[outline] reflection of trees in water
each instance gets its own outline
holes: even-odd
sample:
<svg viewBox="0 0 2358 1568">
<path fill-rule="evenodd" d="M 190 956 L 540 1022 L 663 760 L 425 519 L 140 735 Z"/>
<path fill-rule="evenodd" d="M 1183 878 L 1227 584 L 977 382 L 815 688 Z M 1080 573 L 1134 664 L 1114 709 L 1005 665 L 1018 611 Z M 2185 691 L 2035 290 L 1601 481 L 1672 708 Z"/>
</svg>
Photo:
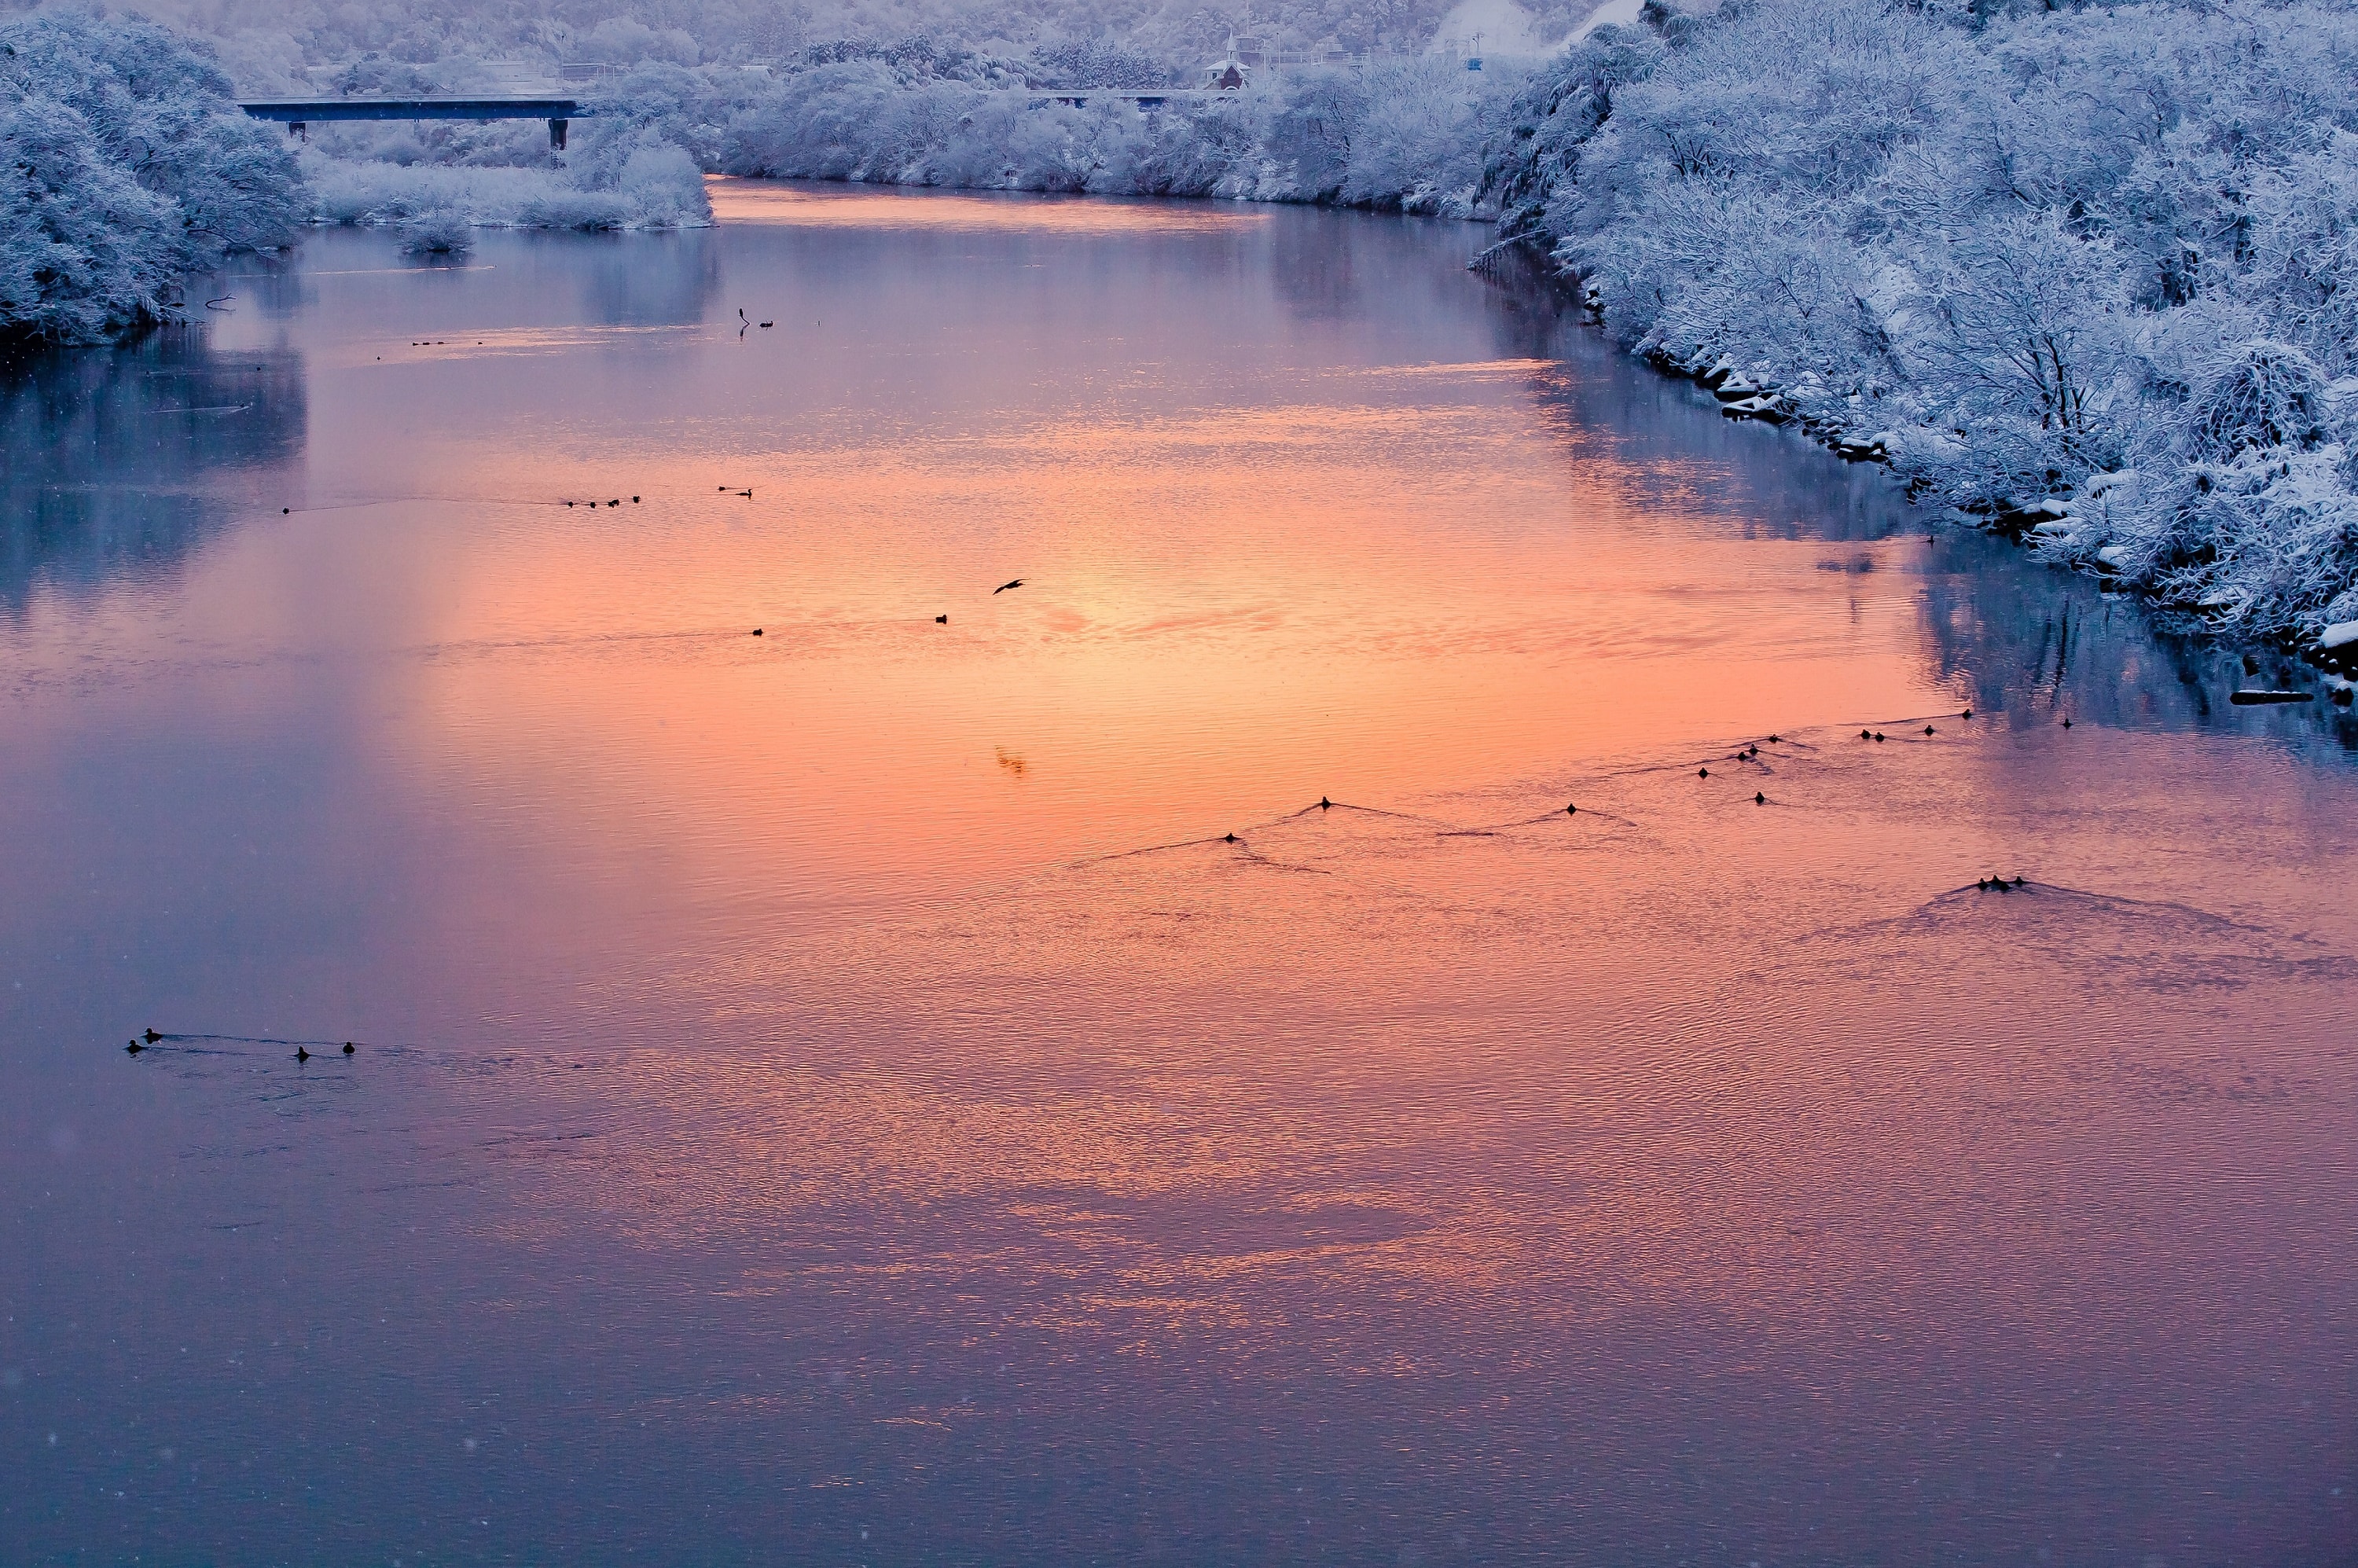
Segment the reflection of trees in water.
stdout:
<svg viewBox="0 0 2358 1568">
<path fill-rule="evenodd" d="M 2171 632 L 2133 600 L 2107 596 L 2093 579 L 2029 563 L 2017 545 L 1967 530 L 1942 530 L 1920 603 L 1936 678 L 1964 677 L 1977 705 L 2016 725 L 2056 723 L 2063 717 L 2144 728 L 2180 729 L 2226 723 L 2289 739 L 2326 739 L 2345 749 L 2358 750 L 2358 719 L 2326 701 L 2264 709 L 2235 709 L 2227 698 L 2240 686 L 2317 689 L 2298 664 L 2264 649 L 2251 653 L 2257 670 L 2245 669 L 2245 651 Z"/>
<path fill-rule="evenodd" d="M 2032 562 L 2018 546 L 1972 530 L 1942 525 L 1936 514 L 1908 503 L 1878 468 L 1846 464 L 1802 440 L 1713 416 L 1693 384 L 1662 374 L 1613 348 L 1531 277 L 1506 276 L 1492 295 L 1493 339 L 1500 356 L 1552 359 L 1562 373 L 1534 378 L 1531 395 L 1561 419 L 1569 459 L 1610 458 L 1597 471 L 1634 509 L 1716 514 L 1746 536 L 1849 544 L 1914 533 L 1934 537 L 1918 598 L 1932 679 L 1968 691 L 1976 708 L 2017 724 L 2058 722 L 2065 715 L 2104 723 L 2176 730 L 2227 722 L 2288 739 L 2322 739 L 2358 751 L 2358 718 L 2324 701 L 2260 710 L 2233 708 L 2227 698 L 2240 685 L 2317 688 L 2294 663 L 2262 652 L 2255 673 L 2244 668 L 2244 653 L 2169 631 L 2136 601 L 2106 596 L 2096 579 Z"/>
<path fill-rule="evenodd" d="M 1354 222 L 1355 215 L 1314 211 L 1279 212 L 1268 222 L 1270 275 L 1276 292 L 1294 315 L 1308 319 L 1328 319 L 1359 313 L 1365 266 L 1416 259 L 1420 272 L 1431 270 L 1412 248 L 1397 243 L 1397 236 L 1385 236 L 1390 243 L 1368 244 L 1364 222 Z"/>
<path fill-rule="evenodd" d="M 317 301 L 317 288 L 308 271 L 299 265 L 297 252 L 277 254 L 244 254 L 234 258 L 240 270 L 216 274 L 217 292 L 235 292 L 241 305 L 250 306 L 265 316 L 276 321 L 290 319 Z"/>
<path fill-rule="evenodd" d="M 1715 402 L 1694 384 L 1667 376 L 1615 348 L 1560 300 L 1541 295 L 1534 282 L 1494 289 L 1492 333 L 1499 355 L 1554 360 L 1562 371 L 1534 379 L 1531 395 L 1558 424 L 1572 457 L 1599 460 L 1598 478 L 1612 483 L 1633 510 L 1718 520 L 1745 537 L 1837 542 L 1870 541 L 1926 527 L 1928 519 L 1906 503 L 1879 468 L 1844 464 L 1801 438 L 1714 416 Z"/>
<path fill-rule="evenodd" d="M 568 268 L 579 268 L 586 320 L 614 326 L 691 325 L 702 321 L 719 287 L 719 261 L 712 230 L 688 230 L 657 233 L 535 237 L 537 243 L 562 243 Z"/>
<path fill-rule="evenodd" d="M 119 349 L 52 351 L 0 365 L 0 614 L 20 615 L 37 587 L 92 592 L 117 579 L 171 569 L 205 540 L 253 508 L 256 479 L 290 466 L 304 446 L 308 406 L 300 356 L 284 348 L 224 355 L 211 349 L 201 330 L 164 330 Z"/>
<path fill-rule="evenodd" d="M 1270 275 L 1275 291 L 1293 314 L 1306 319 L 1454 319 L 1463 314 L 1467 296 L 1464 262 L 1488 240 L 1487 228 L 1444 220 L 1413 219 L 1336 210 L 1281 207 L 1266 211 Z"/>
</svg>

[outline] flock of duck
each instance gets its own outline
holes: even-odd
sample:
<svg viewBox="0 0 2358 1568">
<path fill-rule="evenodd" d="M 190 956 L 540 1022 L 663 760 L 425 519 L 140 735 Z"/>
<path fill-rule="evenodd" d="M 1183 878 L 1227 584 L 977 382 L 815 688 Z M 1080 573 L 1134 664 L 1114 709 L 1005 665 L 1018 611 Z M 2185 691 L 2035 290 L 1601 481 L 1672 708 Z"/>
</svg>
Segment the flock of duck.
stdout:
<svg viewBox="0 0 2358 1568">
<path fill-rule="evenodd" d="M 2003 876 L 1985 876 L 1975 882 L 1981 892 L 2013 892 L 2029 887 L 2028 880 L 2018 874 L 2010 881 Z M 163 1034 L 151 1027 L 126 1044 L 125 1051 L 135 1056 L 161 1042 L 186 1037 Z M 1734 753 L 1734 760 L 1741 762 L 1758 761 L 1760 743 L 1752 741 Z M 1859 730 L 1860 740 L 1880 744 L 1887 739 L 1884 731 L 1869 726 Z M 1025 586 L 1025 579 L 1018 577 L 992 589 L 993 595 Z M 298 1043 L 293 1057 L 300 1064 L 313 1057 L 306 1044 Z M 1335 809 L 1337 804 L 1323 795 L 1312 808 L 1323 812 Z M 1234 847 L 1245 841 L 1232 830 L 1216 841 Z M 349 1057 L 356 1054 L 357 1045 L 349 1041 L 342 1043 L 340 1054 Z M 1753 800 L 1757 806 L 1769 804 L 1765 791 L 1756 790 Z M 1936 725 L 1924 723 L 1921 733 L 1927 739 L 1939 733 Z M 1697 767 L 1697 779 L 1708 780 L 1712 773 L 1707 764 Z M 1580 810 L 1577 801 L 1564 806 L 1565 816 L 1576 816 Z M 1956 716 L 1965 721 L 1975 716 L 1969 707 Z M 1782 735 L 1772 732 L 1766 738 L 1770 744 L 1781 743 Z M 949 617 L 945 613 L 935 616 L 936 624 L 946 624 Z M 749 634 L 757 637 L 764 635 L 764 628 L 754 627 Z M 2062 729 L 2071 729 L 2072 720 L 2067 716 L 2061 719 Z M 733 492 L 750 498 L 751 488 Z M 604 504 L 619 507 L 620 500 L 611 500 Z M 718 487 L 726 493 L 730 486 Z M 599 505 L 595 501 L 581 504 Z M 636 503 L 641 497 L 629 498 Z"/>
<path fill-rule="evenodd" d="M 135 1056 L 161 1043 L 185 1039 L 222 1038 L 219 1036 L 196 1036 L 166 1034 L 149 1026 L 140 1035 L 130 1040 L 124 1047 L 125 1053 Z M 308 1043 L 297 1043 L 294 1056 L 298 1063 L 309 1061 L 314 1054 L 308 1048 Z M 342 1042 L 340 1054 L 347 1057 L 354 1055 L 358 1048 L 354 1041 Z M 285 1042 L 265 1042 L 268 1044 L 285 1044 Z"/>
</svg>

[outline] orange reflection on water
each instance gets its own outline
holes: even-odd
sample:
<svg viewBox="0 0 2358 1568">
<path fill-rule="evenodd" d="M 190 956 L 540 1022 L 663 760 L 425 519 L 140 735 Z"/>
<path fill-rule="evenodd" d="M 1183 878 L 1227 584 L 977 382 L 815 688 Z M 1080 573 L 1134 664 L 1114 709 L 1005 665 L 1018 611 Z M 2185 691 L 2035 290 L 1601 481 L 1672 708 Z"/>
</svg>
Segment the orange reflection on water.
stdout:
<svg viewBox="0 0 2358 1568">
<path fill-rule="evenodd" d="M 1285 381 L 1262 402 L 1146 415 L 1141 391 L 1102 412 L 1014 410 L 882 445 L 814 438 L 753 452 L 644 447 L 600 465 L 645 503 L 565 515 L 467 516 L 422 640 L 436 654 L 409 667 L 420 730 L 387 734 L 406 758 L 440 758 L 496 795 L 540 803 L 510 831 L 575 834 L 598 820 L 699 887 L 743 886 L 790 903 L 938 893 L 1046 862 L 1232 828 L 1321 796 L 1399 806 L 1478 785 L 1554 790 L 1567 769 L 1685 752 L 1756 732 L 1947 705 L 1890 652 L 1915 635 L 1910 542 L 1845 547 L 1842 561 L 1882 560 L 1883 577 L 1824 571 L 1825 546 L 1664 535 L 1714 484 L 1709 469 L 1572 445 L 1533 415 L 1527 367 L 1477 363 Z M 520 475 L 512 448 L 492 442 L 441 477 L 452 491 L 583 482 L 568 470 Z M 707 396 L 725 404 L 745 383 L 725 359 Z M 1705 669 L 1696 654 L 1742 649 Z"/>
</svg>

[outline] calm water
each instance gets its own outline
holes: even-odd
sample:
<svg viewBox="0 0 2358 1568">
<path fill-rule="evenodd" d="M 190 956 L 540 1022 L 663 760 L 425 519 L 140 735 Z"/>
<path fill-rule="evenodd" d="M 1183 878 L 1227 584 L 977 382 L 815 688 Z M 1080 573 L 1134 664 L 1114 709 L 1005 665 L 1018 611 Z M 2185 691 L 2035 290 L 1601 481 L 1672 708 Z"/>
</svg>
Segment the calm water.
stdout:
<svg viewBox="0 0 2358 1568">
<path fill-rule="evenodd" d="M 21 1562 L 946 1561 L 1662 1563 L 2348 1563 L 2358 1552 L 2357 739 L 2340 709 L 2230 708 L 2236 658 L 2160 637 L 2134 607 L 1896 504 L 1885 484 L 1611 355 L 1547 303 L 1466 274 L 1479 230 L 1303 211 L 730 189 L 717 230 L 665 238 L 490 237 L 465 267 L 409 265 L 384 236 L 319 234 L 286 271 L 225 277 L 206 327 L 0 378 L 0 1557 Z"/>
</svg>

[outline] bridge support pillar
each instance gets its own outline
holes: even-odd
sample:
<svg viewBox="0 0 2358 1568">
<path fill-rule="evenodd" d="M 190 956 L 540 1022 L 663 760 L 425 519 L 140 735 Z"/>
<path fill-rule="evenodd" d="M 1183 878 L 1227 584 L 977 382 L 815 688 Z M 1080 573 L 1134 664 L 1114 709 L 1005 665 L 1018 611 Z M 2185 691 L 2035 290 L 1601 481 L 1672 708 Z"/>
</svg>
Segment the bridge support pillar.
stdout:
<svg viewBox="0 0 2358 1568">
<path fill-rule="evenodd" d="M 567 145 L 568 119 L 552 117 L 547 122 L 550 146 L 553 150 L 564 150 Z"/>
</svg>

